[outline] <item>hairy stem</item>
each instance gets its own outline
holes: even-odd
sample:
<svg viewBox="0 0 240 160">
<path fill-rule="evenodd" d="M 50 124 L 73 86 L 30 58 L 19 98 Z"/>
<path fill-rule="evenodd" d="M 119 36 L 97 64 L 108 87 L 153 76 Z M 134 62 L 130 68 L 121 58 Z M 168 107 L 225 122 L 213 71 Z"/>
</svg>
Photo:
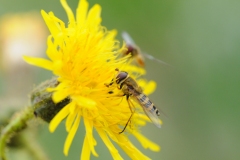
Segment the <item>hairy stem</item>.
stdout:
<svg viewBox="0 0 240 160">
<path fill-rule="evenodd" d="M 27 124 L 27 121 L 31 119 L 34 116 L 33 111 L 33 107 L 27 107 L 26 109 L 17 113 L 13 115 L 12 119 L 11 119 L 9 124 L 2 129 L 0 139 L 0 156 L 1 160 L 7 160 L 7 158 L 5 152 L 6 145 L 8 140 L 10 140 L 11 137 L 13 133 L 18 132 L 25 128 Z"/>
</svg>

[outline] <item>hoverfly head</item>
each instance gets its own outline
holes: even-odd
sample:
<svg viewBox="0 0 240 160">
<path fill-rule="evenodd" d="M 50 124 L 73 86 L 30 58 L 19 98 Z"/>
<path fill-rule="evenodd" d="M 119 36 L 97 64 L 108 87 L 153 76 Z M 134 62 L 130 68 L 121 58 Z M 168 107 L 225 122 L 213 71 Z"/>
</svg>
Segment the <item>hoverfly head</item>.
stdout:
<svg viewBox="0 0 240 160">
<path fill-rule="evenodd" d="M 128 73 L 123 71 L 120 71 L 116 77 L 116 83 L 119 84 L 123 83 L 126 79 L 128 77 Z"/>
</svg>

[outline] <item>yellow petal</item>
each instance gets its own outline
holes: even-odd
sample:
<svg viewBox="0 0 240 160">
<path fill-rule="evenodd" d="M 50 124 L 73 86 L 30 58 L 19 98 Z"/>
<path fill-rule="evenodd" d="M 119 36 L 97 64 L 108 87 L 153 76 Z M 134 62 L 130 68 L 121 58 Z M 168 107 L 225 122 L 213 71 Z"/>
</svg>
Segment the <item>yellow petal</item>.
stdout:
<svg viewBox="0 0 240 160">
<path fill-rule="evenodd" d="M 125 153 L 127 153 L 130 158 L 134 160 L 142 160 L 142 159 L 146 160 L 150 160 L 150 158 L 146 156 L 133 145 L 127 137 L 121 134 L 120 134 L 117 136 L 120 143 L 118 143 L 122 149 L 123 149 Z"/>
<path fill-rule="evenodd" d="M 68 5 L 66 1 L 67 0 L 60 0 L 61 3 L 67 14 L 69 22 L 69 27 L 74 27 L 75 25 L 75 20 L 74 15 L 71 9 Z"/>
<path fill-rule="evenodd" d="M 86 131 L 86 136 L 88 140 L 88 142 L 90 149 L 94 156 L 98 157 L 98 155 L 95 150 L 94 147 L 95 145 L 96 147 L 96 142 L 94 138 L 93 137 L 92 128 L 93 130 L 93 124 L 92 120 L 88 120 L 87 118 L 84 118 L 84 122 Z"/>
<path fill-rule="evenodd" d="M 112 143 L 109 139 L 105 132 L 101 129 L 100 128 L 96 128 L 98 133 L 105 144 L 109 150 L 111 154 L 114 159 L 115 160 L 123 160 L 123 159 L 118 152 L 118 150 L 114 147 Z"/>
<path fill-rule="evenodd" d="M 95 4 L 89 11 L 87 18 L 87 22 L 90 28 L 91 27 L 96 28 L 99 24 L 100 26 L 101 18 L 100 16 L 101 12 L 101 6 L 97 4 Z"/>
<path fill-rule="evenodd" d="M 54 132 L 57 127 L 60 123 L 69 113 L 69 108 L 72 104 L 73 103 L 69 103 L 69 104 L 64 107 L 64 108 L 59 111 L 51 121 L 49 125 L 49 128 L 50 132 Z"/>
<path fill-rule="evenodd" d="M 75 110 L 77 109 L 75 109 L 72 113 L 71 109 L 70 112 L 68 116 L 65 124 L 66 128 L 66 131 L 69 132 L 76 117 L 77 113 Z"/>
<path fill-rule="evenodd" d="M 147 95 L 152 94 L 155 90 L 157 85 L 155 81 L 149 81 L 145 87 L 144 85 L 144 93 Z"/>
<path fill-rule="evenodd" d="M 64 145 L 64 153 L 67 157 L 68 153 L 68 152 L 72 143 L 72 141 L 75 135 L 80 123 L 80 119 L 81 117 L 79 112 L 72 127 L 69 133 L 68 134 L 67 138 Z"/>
<path fill-rule="evenodd" d="M 49 70 L 53 70 L 53 63 L 51 61 L 41 58 L 37 58 L 25 56 L 23 56 L 23 59 L 28 63 L 32 65 L 33 65 Z"/>
<path fill-rule="evenodd" d="M 79 106 L 81 106 L 91 109 L 96 109 L 96 102 L 89 98 L 88 98 L 81 96 L 77 96 L 75 97 L 75 96 L 71 98 L 77 101 L 75 102 L 77 102 Z"/>
<path fill-rule="evenodd" d="M 48 35 L 47 41 L 48 47 L 46 52 L 48 57 L 53 61 L 55 59 L 55 55 L 54 52 L 55 54 L 55 49 L 51 46 L 53 46 L 53 37 L 51 34 L 49 37 Z"/>
<path fill-rule="evenodd" d="M 153 142 L 148 139 L 144 136 L 138 132 L 133 132 L 133 134 L 138 140 L 145 149 L 149 148 L 151 150 L 156 152 L 160 151 L 160 146 Z"/>
<path fill-rule="evenodd" d="M 47 43 L 48 47 L 46 53 L 49 58 L 53 61 L 57 61 L 61 59 L 62 55 L 58 50 L 57 52 L 57 46 L 53 43 L 56 43 L 57 40 L 55 38 L 53 41 L 53 37 L 51 34 L 49 37 L 48 35 Z"/>
<path fill-rule="evenodd" d="M 63 32 L 66 30 L 65 25 L 65 23 L 60 19 L 55 16 L 53 12 L 50 11 L 48 14 L 48 15 L 52 22 L 54 22 L 55 26 L 53 26 L 51 27 L 56 27 L 59 31 L 59 33 L 54 36 L 55 39 L 53 40 L 56 40 L 62 36 L 63 35 L 62 31 Z"/>
<path fill-rule="evenodd" d="M 52 98 L 54 102 L 55 103 L 59 103 L 60 102 L 69 96 L 70 93 L 63 89 L 64 90 L 59 90 L 54 92 L 52 96 Z"/>
<path fill-rule="evenodd" d="M 43 10 L 41 10 L 41 13 L 46 24 L 47 25 L 50 32 L 53 36 L 53 37 L 57 37 L 57 35 L 61 32 L 59 24 L 51 19 L 47 13 Z"/>
<path fill-rule="evenodd" d="M 84 25 L 86 20 L 87 12 L 89 4 L 88 3 L 86 0 L 80 0 L 78 5 L 76 19 L 77 17 L 77 23 L 78 27 L 80 27 Z"/>
<path fill-rule="evenodd" d="M 117 30 L 111 30 L 111 32 L 110 30 L 105 38 L 109 40 L 114 40 L 114 38 L 115 38 L 117 34 Z"/>
<path fill-rule="evenodd" d="M 83 145 L 81 154 L 81 158 L 79 159 L 84 160 L 90 160 L 90 153 L 91 153 L 89 145 L 87 136 L 85 136 Z"/>
</svg>

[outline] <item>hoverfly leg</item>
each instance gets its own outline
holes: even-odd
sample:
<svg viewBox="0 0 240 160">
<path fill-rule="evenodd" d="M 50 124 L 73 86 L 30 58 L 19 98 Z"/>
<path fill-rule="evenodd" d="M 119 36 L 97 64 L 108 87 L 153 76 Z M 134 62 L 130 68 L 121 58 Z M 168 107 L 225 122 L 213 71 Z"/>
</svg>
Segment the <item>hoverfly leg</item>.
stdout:
<svg viewBox="0 0 240 160">
<path fill-rule="evenodd" d="M 132 113 L 125 126 L 121 132 L 119 132 L 119 134 L 123 133 L 128 125 L 128 123 L 129 123 L 131 118 L 133 115 L 133 113 Z"/>
<path fill-rule="evenodd" d="M 130 107 L 129 107 L 131 111 L 133 114 L 135 112 L 135 108 L 133 104 L 129 99 L 128 102 L 129 106 L 130 106 L 130 102 L 133 107 L 134 108 L 134 112 L 132 109 L 132 107 Z M 129 94 L 128 97 L 130 96 Z"/>
<path fill-rule="evenodd" d="M 130 95 L 126 95 L 126 97 L 129 107 L 131 111 L 131 115 L 128 120 L 126 124 L 121 132 L 119 132 L 119 134 L 123 133 L 128 125 L 134 113 L 134 110 L 133 112 L 132 108 L 130 104 L 131 103 L 132 104 L 133 107 L 133 105 L 132 102 L 131 102 L 130 102 L 129 98 Z"/>
<path fill-rule="evenodd" d="M 126 95 L 124 94 L 125 95 L 115 96 L 118 97 L 122 97 Z M 123 98 L 122 98 L 119 104 L 118 105 L 122 102 Z"/>
<path fill-rule="evenodd" d="M 108 87 L 112 86 L 114 82 L 114 78 L 113 78 L 110 83 L 104 83 L 105 86 Z M 116 68 L 115 71 L 117 71 L 119 73 L 120 72 L 118 68 Z M 118 87 L 118 89 L 119 89 L 119 88 Z"/>
<path fill-rule="evenodd" d="M 113 94 L 114 92 L 113 91 L 109 91 L 108 94 Z"/>
<path fill-rule="evenodd" d="M 105 83 L 103 84 L 107 87 L 111 87 L 109 86 L 113 85 L 114 82 L 112 78 L 112 81 L 109 83 Z"/>
</svg>

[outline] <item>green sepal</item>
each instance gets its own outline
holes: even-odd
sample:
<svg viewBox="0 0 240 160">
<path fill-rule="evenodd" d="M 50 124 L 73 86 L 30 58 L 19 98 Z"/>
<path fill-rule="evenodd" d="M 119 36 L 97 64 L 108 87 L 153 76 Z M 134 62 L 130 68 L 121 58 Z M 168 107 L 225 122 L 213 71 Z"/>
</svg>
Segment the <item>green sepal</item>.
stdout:
<svg viewBox="0 0 240 160">
<path fill-rule="evenodd" d="M 47 91 L 47 88 L 55 88 L 59 83 L 57 80 L 57 78 L 53 78 L 53 79 L 46 81 L 41 84 L 35 88 L 31 94 L 31 102 L 33 107 L 34 105 L 34 115 L 37 117 L 39 117 L 45 121 L 49 123 L 58 112 L 65 106 L 69 103 L 70 103 L 70 99 L 68 98 L 66 98 L 62 101 L 56 104 L 53 102 L 52 97 L 52 92 Z"/>
</svg>

